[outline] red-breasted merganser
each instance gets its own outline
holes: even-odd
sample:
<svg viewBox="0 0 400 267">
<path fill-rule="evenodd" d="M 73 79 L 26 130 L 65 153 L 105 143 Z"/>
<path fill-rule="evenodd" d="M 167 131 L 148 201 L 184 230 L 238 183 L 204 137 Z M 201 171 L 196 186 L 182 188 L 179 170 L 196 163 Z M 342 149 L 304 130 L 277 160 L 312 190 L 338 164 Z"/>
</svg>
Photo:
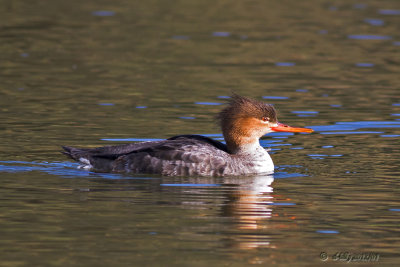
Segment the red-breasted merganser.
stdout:
<svg viewBox="0 0 400 267">
<path fill-rule="evenodd" d="M 312 133 L 312 129 L 291 127 L 278 122 L 275 108 L 271 105 L 258 101 L 237 95 L 233 95 L 228 106 L 219 113 L 219 118 L 226 145 L 210 138 L 198 135 L 180 135 L 161 141 L 154 141 L 102 147 L 91 149 L 85 149 L 69 147 L 63 147 L 66 155 L 77 161 L 83 163 L 83 168 L 101 172 L 118 172 L 137 173 L 158 174 L 170 176 L 216 176 L 270 173 L 274 172 L 274 164 L 268 153 L 259 143 L 259 138 L 270 132 L 301 132 Z"/>
</svg>

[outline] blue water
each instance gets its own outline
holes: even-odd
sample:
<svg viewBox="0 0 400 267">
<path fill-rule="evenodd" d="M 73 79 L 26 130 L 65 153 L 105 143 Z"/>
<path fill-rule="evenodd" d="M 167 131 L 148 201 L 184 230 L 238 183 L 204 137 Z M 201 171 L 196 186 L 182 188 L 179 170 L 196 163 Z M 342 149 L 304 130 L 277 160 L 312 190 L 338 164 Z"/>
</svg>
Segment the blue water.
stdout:
<svg viewBox="0 0 400 267">
<path fill-rule="evenodd" d="M 226 32 L 220 31 L 222 32 L 213 32 L 212 35 L 216 37 L 228 37 L 232 34 L 230 32 Z"/>
<path fill-rule="evenodd" d="M 297 64 L 293 62 L 276 62 L 275 65 L 281 67 L 289 67 L 294 66 Z"/>
<path fill-rule="evenodd" d="M 117 13 L 113 11 L 102 10 L 98 10 L 100 11 L 93 11 L 92 14 L 94 16 L 99 16 L 104 17 L 113 16 Z"/>
<path fill-rule="evenodd" d="M 360 62 L 362 63 L 356 63 L 355 66 L 360 67 L 372 67 L 376 65 L 373 63 L 366 63 Z"/>
<path fill-rule="evenodd" d="M 78 168 L 80 164 L 72 162 L 37 162 L 15 161 L 0 161 L 0 172 L 18 173 L 19 172 L 30 172 L 37 171 L 58 176 L 66 178 L 94 178 L 117 179 L 151 179 L 153 178 L 133 177 L 116 174 L 108 173 L 97 173 L 84 170 Z"/>
<path fill-rule="evenodd" d="M 361 34 L 358 34 L 354 35 L 348 35 L 349 40 L 350 39 L 365 40 L 389 40 L 393 38 L 391 36 L 381 35 L 375 35 Z"/>
<path fill-rule="evenodd" d="M 98 103 L 98 105 L 105 106 L 113 106 L 116 104 L 112 103 Z"/>
<path fill-rule="evenodd" d="M 317 114 L 320 112 L 316 111 L 291 111 L 292 113 L 297 114 Z"/>
<path fill-rule="evenodd" d="M 318 115 L 320 113 L 317 111 L 292 111 L 290 112 L 297 115 L 297 117 L 314 117 Z"/>
<path fill-rule="evenodd" d="M 218 105 L 222 105 L 222 103 L 214 102 L 195 102 L 195 104 L 202 105 L 213 105 L 211 106 Z"/>
<path fill-rule="evenodd" d="M 357 121 L 353 122 L 338 122 L 333 125 L 309 126 L 307 127 L 323 134 L 366 134 L 370 133 L 373 134 L 380 133 L 384 133 L 381 131 L 356 131 L 362 129 L 378 129 L 380 130 L 385 129 L 400 128 L 400 122 L 396 121 Z"/>
<path fill-rule="evenodd" d="M 265 99 L 278 100 L 284 100 L 289 99 L 289 97 L 283 96 L 264 96 L 261 98 Z"/>
<path fill-rule="evenodd" d="M 337 234 L 340 232 L 336 230 L 318 230 L 315 232 L 325 234 Z"/>
<path fill-rule="evenodd" d="M 376 26 L 380 26 L 384 25 L 384 21 L 380 19 L 364 19 L 364 23 L 365 22 L 371 25 Z"/>
<path fill-rule="evenodd" d="M 178 117 L 181 119 L 191 120 L 195 119 L 195 117 L 191 117 L 187 116 L 189 117 Z"/>
<path fill-rule="evenodd" d="M 400 15 L 400 10 L 388 9 L 380 9 L 378 13 L 384 15 Z"/>
</svg>

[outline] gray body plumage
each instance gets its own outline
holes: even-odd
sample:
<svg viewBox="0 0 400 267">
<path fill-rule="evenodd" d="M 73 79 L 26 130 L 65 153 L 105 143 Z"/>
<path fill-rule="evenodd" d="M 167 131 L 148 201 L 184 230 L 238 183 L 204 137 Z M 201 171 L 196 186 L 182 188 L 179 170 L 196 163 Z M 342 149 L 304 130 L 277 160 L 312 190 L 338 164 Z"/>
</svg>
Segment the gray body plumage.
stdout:
<svg viewBox="0 0 400 267">
<path fill-rule="evenodd" d="M 254 154 L 248 154 L 236 155 L 228 153 L 226 145 L 222 143 L 203 136 L 195 135 L 181 135 L 162 141 L 146 142 L 115 146 L 109 146 L 90 149 L 83 149 L 68 147 L 63 147 L 65 151 L 64 153 L 72 158 L 85 164 L 95 171 L 106 172 L 117 172 L 138 173 L 159 174 L 169 176 L 191 176 L 195 175 L 204 176 L 213 176 L 236 175 L 258 173 L 259 165 L 265 164 L 265 162 L 259 162 L 260 155 Z M 266 153 L 265 150 L 259 153 Z"/>
</svg>

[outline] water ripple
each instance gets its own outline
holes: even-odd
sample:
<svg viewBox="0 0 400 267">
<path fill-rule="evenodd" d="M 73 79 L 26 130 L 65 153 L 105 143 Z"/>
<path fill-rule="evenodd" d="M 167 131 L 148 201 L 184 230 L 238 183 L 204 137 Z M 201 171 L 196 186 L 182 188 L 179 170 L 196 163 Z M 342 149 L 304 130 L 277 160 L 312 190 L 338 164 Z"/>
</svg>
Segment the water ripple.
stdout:
<svg viewBox="0 0 400 267">
<path fill-rule="evenodd" d="M 372 67 L 376 65 L 372 63 L 359 62 L 361 63 L 356 63 L 355 66 L 360 67 Z"/>
<path fill-rule="evenodd" d="M 380 14 L 385 15 L 400 15 L 400 10 L 386 9 L 381 9 L 377 12 Z"/>
<path fill-rule="evenodd" d="M 372 131 L 341 131 L 337 132 L 321 132 L 321 134 L 329 135 L 334 134 L 342 135 L 357 134 L 381 134 L 384 132 Z"/>
<path fill-rule="evenodd" d="M 103 16 L 101 17 L 114 16 L 116 13 L 114 11 L 100 10 L 98 11 L 93 11 L 91 14 L 94 16 Z"/>
<path fill-rule="evenodd" d="M 275 65 L 278 66 L 286 67 L 295 66 L 296 64 L 297 63 L 289 62 L 276 62 Z"/>
<path fill-rule="evenodd" d="M 105 106 L 113 106 L 116 104 L 112 103 L 98 103 L 98 105 Z"/>
<path fill-rule="evenodd" d="M 7 172 L 11 173 L 28 172 L 37 171 L 59 176 L 66 178 L 95 178 L 118 179 L 153 179 L 155 178 L 139 177 L 129 177 L 117 174 L 109 173 L 97 173 L 86 171 L 87 170 L 78 169 L 79 164 L 74 162 L 36 162 L 14 161 L 0 161 L 0 172 Z"/>
<path fill-rule="evenodd" d="M 215 37 L 228 37 L 232 34 L 229 32 L 217 31 L 219 32 L 214 32 L 211 34 Z"/>
<path fill-rule="evenodd" d="M 380 26 L 384 25 L 384 21 L 380 19 L 364 19 L 364 23 L 365 22 L 371 25 L 376 26 Z"/>
<path fill-rule="evenodd" d="M 318 230 L 315 232 L 325 234 L 338 234 L 339 232 L 340 231 L 332 230 Z"/>
<path fill-rule="evenodd" d="M 222 103 L 214 102 L 195 102 L 195 104 L 200 105 L 222 105 Z"/>
<path fill-rule="evenodd" d="M 357 121 L 353 122 L 337 122 L 333 125 L 311 126 L 307 126 L 315 131 L 321 132 L 321 134 L 350 134 L 355 133 L 353 134 L 360 133 L 381 133 L 379 132 L 353 132 L 360 129 L 375 128 L 381 129 L 386 128 L 400 128 L 400 122 L 394 121 Z"/>
<path fill-rule="evenodd" d="M 267 99 L 278 100 L 284 100 L 289 99 L 289 97 L 281 96 L 262 96 L 263 99 Z"/>
<path fill-rule="evenodd" d="M 348 35 L 349 40 L 350 39 L 365 40 L 389 40 L 393 38 L 391 36 L 381 35 Z"/>
</svg>

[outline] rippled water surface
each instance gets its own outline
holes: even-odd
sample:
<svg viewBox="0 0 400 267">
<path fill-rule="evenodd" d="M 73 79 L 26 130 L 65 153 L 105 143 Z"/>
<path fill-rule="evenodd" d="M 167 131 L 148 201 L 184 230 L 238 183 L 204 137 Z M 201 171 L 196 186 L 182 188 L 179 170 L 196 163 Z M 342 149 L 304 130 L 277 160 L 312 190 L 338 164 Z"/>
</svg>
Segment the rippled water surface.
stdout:
<svg viewBox="0 0 400 267">
<path fill-rule="evenodd" d="M 321 266 L 353 260 L 373 265 L 396 266 L 400 260 L 400 33 L 400 1 L 315 1 L 157 1 L 4 1 L 0 10 L 0 199 L 0 266 L 269 266 Z M 202 134 L 222 141 L 222 136 L 214 119 L 232 91 L 273 104 L 279 111 L 280 122 L 295 126 L 308 126 L 316 131 L 311 134 L 274 133 L 262 138 L 261 144 L 269 150 L 277 167 L 274 175 L 215 178 L 106 174 L 85 171 L 59 153 L 61 145 L 90 147 L 123 143 L 164 139 L 177 134 Z"/>
</svg>

